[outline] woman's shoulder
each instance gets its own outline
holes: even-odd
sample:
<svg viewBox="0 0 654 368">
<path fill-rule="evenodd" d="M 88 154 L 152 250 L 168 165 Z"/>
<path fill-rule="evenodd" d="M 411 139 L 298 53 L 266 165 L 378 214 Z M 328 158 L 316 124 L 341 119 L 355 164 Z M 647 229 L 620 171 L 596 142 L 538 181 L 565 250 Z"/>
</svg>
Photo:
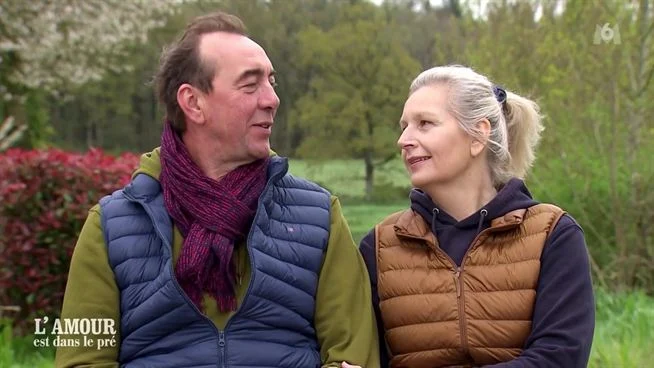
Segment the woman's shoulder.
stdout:
<svg viewBox="0 0 654 368">
<path fill-rule="evenodd" d="M 416 214 L 414 214 L 414 211 L 410 208 L 405 208 L 405 209 L 397 211 L 388 215 L 383 219 L 379 222 L 378 222 L 376 226 L 380 226 L 393 225 L 397 223 L 402 217 L 411 216 L 415 216 L 413 215 L 420 216 Z"/>
</svg>

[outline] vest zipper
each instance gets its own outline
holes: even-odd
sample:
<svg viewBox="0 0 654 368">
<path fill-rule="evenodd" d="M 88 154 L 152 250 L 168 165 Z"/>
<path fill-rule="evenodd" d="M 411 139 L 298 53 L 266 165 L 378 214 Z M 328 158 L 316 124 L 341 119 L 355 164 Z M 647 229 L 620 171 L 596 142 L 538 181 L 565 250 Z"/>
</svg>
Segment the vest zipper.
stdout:
<svg viewBox="0 0 654 368">
<path fill-rule="evenodd" d="M 448 260 L 452 264 L 453 278 L 456 290 L 460 332 L 462 349 L 465 355 L 470 358 L 467 331 L 467 325 L 465 315 L 465 302 L 463 278 L 464 274 L 464 267 L 468 254 L 476 247 L 480 237 L 489 230 L 487 228 L 476 235 L 467 251 L 465 253 L 460 267 L 456 264 L 452 258 L 439 247 L 435 247 L 435 251 L 438 252 Z M 409 234 L 402 234 L 406 237 L 424 241 L 422 237 L 413 236 Z"/>
<path fill-rule="evenodd" d="M 455 267 L 455 280 L 457 291 L 457 297 L 459 313 L 460 332 L 461 336 L 462 348 L 466 356 L 472 361 L 472 357 L 470 356 L 467 332 L 467 324 L 465 314 L 465 303 L 463 279 L 464 272 L 464 268 L 468 254 L 476 247 L 480 237 L 488 230 L 486 229 L 476 235 L 463 257 L 460 267 L 456 265 L 452 258 L 445 254 Z M 438 248 L 442 253 L 446 253 L 439 248 Z"/>
<path fill-rule="evenodd" d="M 225 335 L 223 331 L 219 331 L 219 342 L 218 342 L 220 353 L 219 367 L 224 367 L 225 363 L 225 346 L 226 344 L 225 339 Z"/>
<path fill-rule="evenodd" d="M 454 279 L 457 296 L 457 302 L 459 318 L 459 323 L 461 342 L 462 349 L 465 355 L 468 356 L 469 352 L 466 323 L 465 318 L 465 300 L 463 296 L 463 283 L 462 276 L 463 268 L 456 266 L 454 273 Z"/>
<path fill-rule="evenodd" d="M 254 252 L 252 252 L 251 241 L 254 230 L 257 220 L 260 216 L 259 208 L 262 204 L 262 199 L 265 194 L 268 193 L 273 183 L 277 181 L 282 176 L 280 171 L 269 178 L 267 183 L 257 201 L 257 207 L 246 241 L 246 247 L 248 250 L 248 255 L 250 266 L 250 280 L 243 300 L 234 313 L 228 320 L 224 330 L 227 331 L 233 320 L 246 303 L 251 292 L 252 287 L 254 284 L 256 269 L 254 262 Z"/>
<path fill-rule="evenodd" d="M 223 340 L 222 338 L 223 346 L 225 344 L 223 331 L 220 331 L 212 321 L 198 309 L 196 305 L 192 302 L 176 279 L 173 263 L 172 245 L 164 235 L 154 217 L 150 207 L 141 202 L 140 202 L 130 195 L 125 192 L 125 197 L 137 203 L 141 204 L 152 221 L 155 231 L 165 245 L 170 251 L 170 269 L 172 282 L 179 294 L 183 297 L 186 302 L 196 313 L 200 317 L 208 324 L 209 324 L 217 335 L 223 335 Z M 224 358 L 224 347 L 222 353 Z M 219 347 L 220 345 L 220 338 L 219 340 Z"/>
<path fill-rule="evenodd" d="M 251 291 L 255 276 L 255 268 L 253 256 L 250 245 L 253 232 L 253 228 L 259 215 L 259 207 L 262 203 L 262 198 L 270 189 L 273 183 L 283 176 L 284 172 L 277 172 L 269 177 L 265 187 L 258 199 L 257 204 L 257 210 L 253 219 L 251 227 L 246 240 L 251 268 L 251 278 L 244 298 L 241 304 L 234 313 L 228 320 L 224 330 L 219 330 L 211 319 L 204 315 L 190 299 L 183 290 L 181 286 L 176 279 L 173 264 L 172 245 L 166 238 L 154 219 L 151 209 L 146 205 L 124 191 L 125 196 L 132 201 L 141 204 L 152 221 L 155 230 L 165 245 L 170 251 L 170 263 L 171 277 L 174 285 L 180 294 L 198 315 L 208 323 L 219 336 L 219 340 L 218 344 L 219 350 L 220 367 L 225 367 L 225 359 L 226 341 L 225 334 L 234 318 L 245 304 Z"/>
</svg>

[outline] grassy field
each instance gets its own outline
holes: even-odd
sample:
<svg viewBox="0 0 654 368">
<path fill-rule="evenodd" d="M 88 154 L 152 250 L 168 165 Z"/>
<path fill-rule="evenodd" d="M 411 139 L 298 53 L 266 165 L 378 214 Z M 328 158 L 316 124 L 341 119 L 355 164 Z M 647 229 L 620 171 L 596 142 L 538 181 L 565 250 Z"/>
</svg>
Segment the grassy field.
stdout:
<svg viewBox="0 0 654 368">
<path fill-rule="evenodd" d="M 297 160 L 290 160 L 290 172 L 295 175 L 311 179 L 324 186 L 334 194 L 340 197 L 345 197 L 350 199 L 363 197 L 365 193 L 365 172 L 362 160 L 331 160 L 324 162 L 317 162 Z M 398 187 L 408 187 L 410 184 L 403 165 L 399 159 L 388 162 L 388 163 L 374 171 L 375 183 L 381 183 Z"/>
<path fill-rule="evenodd" d="M 648 359 L 648 353 L 654 349 L 654 298 L 639 293 L 621 294 L 613 294 L 597 289 L 597 322 L 591 360 L 589 367 L 597 368 L 612 367 L 643 367 L 652 366 Z M 352 230 L 353 236 L 356 242 L 371 229 L 374 224 L 389 214 L 406 207 L 408 203 L 406 199 L 387 204 L 371 204 L 360 201 L 364 191 L 362 164 L 349 161 L 332 161 L 324 164 L 296 161 L 291 161 L 291 170 L 294 174 L 312 179 L 326 186 L 335 194 L 342 198 L 343 210 Z M 33 338 L 29 337 L 16 338 L 12 336 L 8 328 L 2 329 L 0 322 L 0 368 L 38 368 L 53 367 L 54 351 L 33 348 Z M 408 181 L 399 162 L 392 162 L 376 174 L 379 180 L 400 187 L 408 187 Z"/>
<path fill-rule="evenodd" d="M 597 291 L 596 296 L 596 328 L 589 367 L 623 367 L 627 368 L 634 367 L 650 367 L 654 366 L 649 360 L 649 355 L 654 349 L 654 298 L 638 293 L 618 295 Z"/>
</svg>

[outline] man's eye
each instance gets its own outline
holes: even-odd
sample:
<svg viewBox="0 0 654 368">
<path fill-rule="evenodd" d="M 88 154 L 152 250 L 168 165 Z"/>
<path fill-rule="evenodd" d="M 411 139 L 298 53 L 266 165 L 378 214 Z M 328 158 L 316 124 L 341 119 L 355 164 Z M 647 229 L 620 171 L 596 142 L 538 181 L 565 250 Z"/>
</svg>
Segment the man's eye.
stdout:
<svg viewBox="0 0 654 368">
<path fill-rule="evenodd" d="M 270 77 L 269 80 L 269 82 L 274 88 L 278 86 L 278 82 L 277 84 L 275 77 Z"/>
<path fill-rule="evenodd" d="M 433 123 L 431 122 L 426 120 L 422 120 L 419 122 L 419 126 L 422 127 L 427 125 L 431 125 Z"/>
</svg>

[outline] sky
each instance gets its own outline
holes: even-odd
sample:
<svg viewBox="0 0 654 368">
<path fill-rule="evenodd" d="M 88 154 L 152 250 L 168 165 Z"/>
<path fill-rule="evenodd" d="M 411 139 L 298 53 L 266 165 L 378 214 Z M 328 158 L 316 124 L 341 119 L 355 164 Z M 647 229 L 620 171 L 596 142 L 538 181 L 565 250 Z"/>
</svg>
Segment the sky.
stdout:
<svg viewBox="0 0 654 368">
<path fill-rule="evenodd" d="M 481 14 L 485 13 L 489 3 L 493 1 L 499 1 L 497 0 L 461 0 L 462 3 L 466 3 L 473 4 L 471 8 L 473 12 L 473 17 L 476 18 Z M 429 0 L 433 7 L 441 7 L 445 4 L 449 2 L 448 0 Z M 561 1 L 557 0 L 557 6 L 556 13 L 562 12 L 565 0 Z M 535 20 L 538 21 L 542 15 L 542 8 L 539 7 L 535 14 Z M 379 5 L 384 1 L 382 0 L 368 0 L 374 3 Z M 509 2 L 516 2 L 522 0 L 509 0 Z"/>
</svg>

